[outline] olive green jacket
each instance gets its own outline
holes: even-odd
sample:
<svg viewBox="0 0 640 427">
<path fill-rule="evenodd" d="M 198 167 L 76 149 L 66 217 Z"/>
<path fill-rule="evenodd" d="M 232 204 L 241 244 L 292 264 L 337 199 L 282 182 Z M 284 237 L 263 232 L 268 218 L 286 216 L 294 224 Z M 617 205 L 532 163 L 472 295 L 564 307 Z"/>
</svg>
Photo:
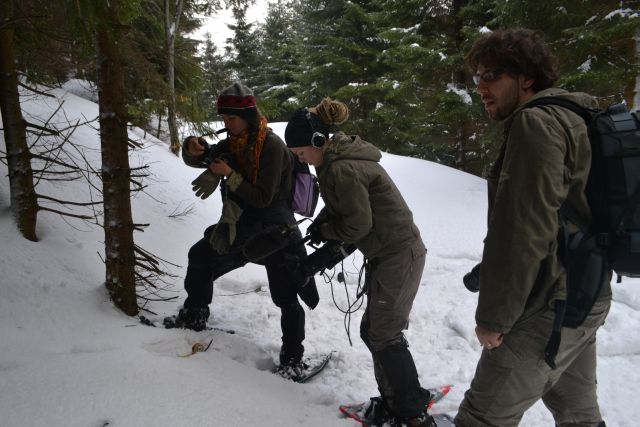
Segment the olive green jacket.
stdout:
<svg viewBox="0 0 640 427">
<path fill-rule="evenodd" d="M 553 299 L 564 298 L 566 275 L 558 255 L 559 209 L 565 199 L 586 222 L 592 219 L 584 191 L 590 167 L 591 152 L 585 122 L 577 114 L 558 106 L 526 107 L 526 102 L 504 121 L 505 138 L 499 154 L 488 176 L 488 190 L 489 202 L 487 235 L 485 241 L 480 274 L 480 289 L 476 318 L 478 325 L 495 332 L 508 333 L 517 323 L 548 308 Z M 569 93 L 560 89 L 548 89 L 538 93 L 527 102 L 545 96 L 555 96 L 569 99 L 588 107 L 596 107 L 595 99 L 585 93 Z M 610 285 L 606 284 L 600 297 L 610 297 Z"/>
<path fill-rule="evenodd" d="M 396 186 L 380 164 L 381 154 L 376 147 L 357 136 L 349 136 L 339 131 L 330 139 L 330 145 L 325 152 L 323 165 L 316 169 L 320 186 L 321 195 L 326 206 L 317 219 L 321 224 L 320 232 L 325 238 L 343 241 L 356 246 L 365 256 L 371 259 L 393 253 L 399 249 L 411 246 L 421 236 L 413 221 L 412 213 Z"/>
</svg>

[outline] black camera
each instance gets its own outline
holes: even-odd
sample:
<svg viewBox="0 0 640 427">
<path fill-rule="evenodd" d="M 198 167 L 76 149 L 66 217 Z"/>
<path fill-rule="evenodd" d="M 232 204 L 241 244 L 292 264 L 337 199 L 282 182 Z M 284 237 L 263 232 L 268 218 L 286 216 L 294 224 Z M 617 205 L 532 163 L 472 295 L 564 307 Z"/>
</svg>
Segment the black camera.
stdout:
<svg viewBox="0 0 640 427">
<path fill-rule="evenodd" d="M 203 167 L 207 167 L 216 159 L 220 159 L 228 163 L 229 163 L 232 157 L 230 153 L 224 152 L 220 144 L 209 144 L 203 136 L 216 136 L 229 130 L 224 128 L 213 132 L 206 133 L 202 136 L 198 137 L 191 135 L 186 137 L 183 141 L 183 145 L 186 145 L 191 138 L 196 138 L 198 144 L 202 146 L 204 150 L 203 156 L 199 163 Z"/>
<path fill-rule="evenodd" d="M 339 241 L 333 240 L 329 240 L 321 247 L 317 249 L 311 254 L 304 256 L 291 256 L 286 260 L 287 266 L 293 279 L 297 286 L 302 287 L 306 285 L 313 276 L 327 269 L 330 269 L 354 252 L 356 250 L 356 246 L 352 244 L 345 244 Z"/>
<path fill-rule="evenodd" d="M 261 232 L 250 237 L 244 244 L 242 248 L 243 255 L 251 262 L 258 262 L 273 254 L 282 250 L 293 243 L 292 241 L 295 237 L 295 233 L 298 229 L 300 221 L 293 224 L 279 225 L 273 225 L 266 228 Z M 302 244 L 305 240 L 296 243 Z"/>
<path fill-rule="evenodd" d="M 218 144 L 207 144 L 205 141 L 204 145 L 204 155 L 201 161 L 201 165 L 207 167 L 215 160 L 218 159 L 222 160 L 228 163 L 230 163 L 232 156 L 229 152 L 223 152 L 220 148 Z"/>
<path fill-rule="evenodd" d="M 463 280 L 464 286 L 470 291 L 474 293 L 480 291 L 480 275 L 479 277 L 480 271 L 481 263 L 479 263 L 473 267 L 471 271 L 464 275 Z"/>
</svg>

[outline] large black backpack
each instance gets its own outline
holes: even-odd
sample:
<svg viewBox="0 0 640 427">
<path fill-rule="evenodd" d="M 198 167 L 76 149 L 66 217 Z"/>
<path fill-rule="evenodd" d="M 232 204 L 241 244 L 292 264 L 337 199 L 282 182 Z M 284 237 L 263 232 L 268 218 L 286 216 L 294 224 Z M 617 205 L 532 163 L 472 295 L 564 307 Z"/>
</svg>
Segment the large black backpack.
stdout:
<svg viewBox="0 0 640 427">
<path fill-rule="evenodd" d="M 553 97 L 543 97 L 530 102 L 527 107 L 554 105 L 569 109 L 583 118 L 587 125 L 592 154 L 592 159 L 586 192 L 593 219 L 592 223 L 587 223 L 576 215 L 571 206 L 563 205 L 560 210 L 560 217 L 578 226 L 578 233 L 570 233 L 567 227 L 563 227 L 559 236 L 562 255 L 567 271 L 567 303 L 556 304 L 556 324 L 553 332 L 558 335 L 556 344 L 553 336 L 547 348 L 547 362 L 553 362 L 559 341 L 559 333 L 562 326 L 575 328 L 581 325 L 591 310 L 610 271 L 615 271 L 620 282 L 622 276 L 640 277 L 640 120 L 637 113 L 630 113 L 624 104 L 616 104 L 604 110 L 588 109 L 569 100 Z"/>
</svg>

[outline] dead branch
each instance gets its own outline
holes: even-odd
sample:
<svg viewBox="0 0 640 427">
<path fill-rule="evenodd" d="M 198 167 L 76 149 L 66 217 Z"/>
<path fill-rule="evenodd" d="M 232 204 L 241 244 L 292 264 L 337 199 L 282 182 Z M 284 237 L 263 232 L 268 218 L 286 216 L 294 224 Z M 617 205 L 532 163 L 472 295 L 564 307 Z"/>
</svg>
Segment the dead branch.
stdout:
<svg viewBox="0 0 640 427">
<path fill-rule="evenodd" d="M 172 286 L 167 280 L 178 277 L 168 272 L 167 266 L 180 267 L 177 265 L 169 262 L 156 256 L 137 245 L 134 245 L 134 251 L 136 258 L 136 269 L 135 273 L 136 281 L 136 293 L 139 300 L 145 302 L 138 307 L 143 310 L 148 302 L 169 301 L 175 300 L 178 296 L 167 296 L 164 292 L 169 292 Z"/>
<path fill-rule="evenodd" d="M 144 145 L 142 142 L 136 141 L 130 138 L 128 138 L 128 143 L 129 147 L 133 149 L 138 148 L 138 149 L 143 147 Z"/>
<path fill-rule="evenodd" d="M 63 212 L 58 210 L 45 207 L 41 206 L 38 206 L 38 210 L 41 211 L 46 211 L 58 214 L 63 216 L 72 217 L 85 220 L 90 220 L 94 219 L 92 216 L 82 215 L 73 214 L 68 212 Z"/>
<path fill-rule="evenodd" d="M 34 93 L 47 97 L 55 98 L 55 96 L 51 94 L 41 91 L 35 88 L 25 84 L 20 81 L 18 81 L 18 85 Z"/>
<path fill-rule="evenodd" d="M 172 212 L 167 216 L 170 218 L 175 218 L 184 217 L 189 215 L 193 212 L 195 208 L 195 204 L 192 203 L 186 207 L 182 210 L 178 212 L 180 205 L 176 206 Z"/>
<path fill-rule="evenodd" d="M 133 225 L 133 229 L 140 232 L 144 232 L 144 228 L 148 227 L 151 224 L 138 224 L 134 223 Z"/>
<path fill-rule="evenodd" d="M 33 123 L 27 122 L 25 123 L 27 128 L 32 128 L 37 129 L 43 132 L 45 132 L 49 135 L 59 135 L 59 132 L 55 130 L 42 126 L 37 125 Z"/>
<path fill-rule="evenodd" d="M 37 159 L 42 160 L 48 163 L 49 164 L 54 164 L 65 167 L 69 169 L 73 169 L 74 170 L 78 168 L 78 166 L 61 161 L 50 157 L 39 154 L 32 154 L 31 157 L 33 159 Z M 57 173 L 59 173 L 59 171 L 46 171 L 52 174 Z M 36 171 L 36 169 L 33 170 Z"/>
<path fill-rule="evenodd" d="M 66 200 L 62 200 L 40 194 L 36 194 L 38 198 L 48 200 L 56 203 L 68 205 L 81 206 L 86 206 L 99 205 L 103 203 L 101 202 L 74 202 Z"/>
</svg>

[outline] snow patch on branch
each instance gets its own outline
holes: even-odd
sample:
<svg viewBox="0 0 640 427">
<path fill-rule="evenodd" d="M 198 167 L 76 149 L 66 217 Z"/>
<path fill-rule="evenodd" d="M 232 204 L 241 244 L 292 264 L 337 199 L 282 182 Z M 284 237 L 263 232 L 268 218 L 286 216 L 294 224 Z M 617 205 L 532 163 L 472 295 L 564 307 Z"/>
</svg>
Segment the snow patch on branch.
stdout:
<svg viewBox="0 0 640 427">
<path fill-rule="evenodd" d="M 580 71 L 585 73 L 591 70 L 592 62 L 594 59 L 594 58 L 590 56 L 588 59 L 579 66 L 577 67 Z"/>
<path fill-rule="evenodd" d="M 452 83 L 448 83 L 450 84 L 447 84 L 447 88 L 446 92 L 450 92 L 454 93 L 459 96 L 465 104 L 471 105 L 472 103 L 472 99 L 469 93 L 465 90 L 458 87 L 457 88 L 455 84 Z"/>
<path fill-rule="evenodd" d="M 628 8 L 626 9 L 618 9 L 611 12 L 603 19 L 612 19 L 617 16 L 619 16 L 623 18 L 636 18 L 640 17 L 640 12 L 637 12 L 639 11 Z"/>
</svg>

